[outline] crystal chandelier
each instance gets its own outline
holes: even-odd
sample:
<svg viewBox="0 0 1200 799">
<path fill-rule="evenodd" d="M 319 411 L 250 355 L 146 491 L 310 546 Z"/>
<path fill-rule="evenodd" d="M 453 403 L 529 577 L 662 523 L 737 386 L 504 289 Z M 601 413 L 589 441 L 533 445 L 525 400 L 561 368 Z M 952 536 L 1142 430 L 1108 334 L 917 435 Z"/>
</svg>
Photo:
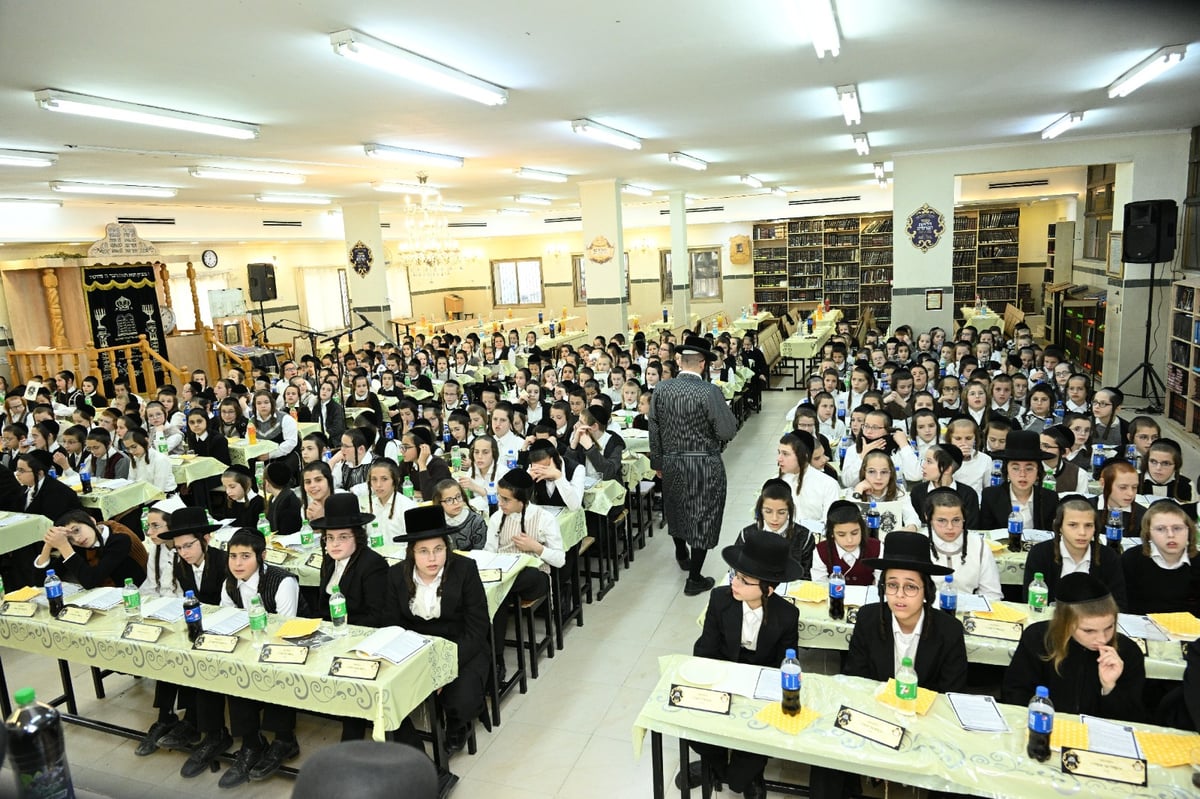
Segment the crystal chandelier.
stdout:
<svg viewBox="0 0 1200 799">
<path fill-rule="evenodd" d="M 443 277 L 453 268 L 461 268 L 459 243 L 449 234 L 448 223 L 440 195 L 435 191 L 422 189 L 416 202 L 406 194 L 404 214 L 404 231 L 398 243 L 398 262 L 407 267 L 410 273 L 426 278 Z M 417 177 L 421 186 L 426 187 L 427 175 L 419 172 Z"/>
</svg>

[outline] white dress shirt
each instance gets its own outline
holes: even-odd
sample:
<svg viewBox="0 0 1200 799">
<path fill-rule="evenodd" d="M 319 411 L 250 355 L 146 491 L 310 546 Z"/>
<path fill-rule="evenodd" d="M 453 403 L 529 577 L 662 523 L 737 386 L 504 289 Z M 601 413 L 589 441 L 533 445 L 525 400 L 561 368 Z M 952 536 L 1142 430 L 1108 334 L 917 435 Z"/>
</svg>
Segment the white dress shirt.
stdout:
<svg viewBox="0 0 1200 799">
<path fill-rule="evenodd" d="M 276 615 L 285 618 L 294 618 L 298 613 L 299 585 L 297 578 L 283 580 L 275 596 Z M 256 571 L 247 581 L 237 580 L 237 587 L 241 600 L 241 607 L 248 611 L 252 603 L 252 598 L 259 595 L 260 572 Z M 221 597 L 220 606 L 225 607 L 237 607 L 227 588 L 223 588 Z"/>
<path fill-rule="evenodd" d="M 1083 557 L 1078 562 L 1071 556 L 1065 543 L 1060 540 L 1060 545 L 1061 567 L 1060 578 L 1075 573 L 1088 573 L 1090 570 L 1092 548 L 1088 547 Z"/>
<path fill-rule="evenodd" d="M 741 647 L 751 651 L 756 650 L 758 637 L 763 617 L 763 609 L 761 605 L 753 610 L 747 603 L 743 602 L 743 610 L 741 634 Z"/>
<path fill-rule="evenodd" d="M 925 612 L 923 608 L 912 633 L 903 633 L 898 622 L 893 615 L 892 626 L 894 641 L 894 675 L 902 667 L 902 660 L 907 657 L 913 660 L 915 666 L 916 654 L 923 626 Z"/>
<path fill-rule="evenodd" d="M 427 620 L 440 617 L 441 609 L 441 599 L 438 593 L 438 589 L 444 576 L 444 566 L 431 581 L 426 583 L 420 574 L 414 573 L 415 594 L 410 601 L 410 610 L 414 615 Z"/>
</svg>

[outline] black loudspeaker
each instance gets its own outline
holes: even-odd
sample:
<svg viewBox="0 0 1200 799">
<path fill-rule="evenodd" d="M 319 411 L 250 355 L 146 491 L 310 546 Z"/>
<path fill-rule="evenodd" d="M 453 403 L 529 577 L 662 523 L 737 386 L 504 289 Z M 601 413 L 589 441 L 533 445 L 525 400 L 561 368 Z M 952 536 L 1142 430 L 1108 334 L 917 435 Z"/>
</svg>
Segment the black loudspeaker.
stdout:
<svg viewBox="0 0 1200 799">
<path fill-rule="evenodd" d="M 277 293 L 274 264 L 269 263 L 251 263 L 247 265 L 250 298 L 252 302 L 274 301 L 277 297 Z"/>
<path fill-rule="evenodd" d="M 1168 263 L 1174 258 L 1176 243 L 1177 205 L 1174 200 L 1151 200 L 1127 203 L 1125 207 L 1122 258 L 1125 263 Z"/>
</svg>

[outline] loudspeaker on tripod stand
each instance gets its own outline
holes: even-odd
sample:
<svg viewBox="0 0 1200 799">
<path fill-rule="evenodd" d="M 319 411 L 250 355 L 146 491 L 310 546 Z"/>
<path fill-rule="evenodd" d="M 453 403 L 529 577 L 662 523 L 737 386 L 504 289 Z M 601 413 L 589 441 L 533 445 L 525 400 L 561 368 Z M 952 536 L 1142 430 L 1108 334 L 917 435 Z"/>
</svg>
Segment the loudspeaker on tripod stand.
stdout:
<svg viewBox="0 0 1200 799">
<path fill-rule="evenodd" d="M 1122 243 L 1122 260 L 1126 263 L 1169 263 L 1174 257 L 1176 243 L 1177 203 L 1173 200 L 1150 200 L 1127 203 L 1124 210 L 1124 231 Z"/>
<path fill-rule="evenodd" d="M 251 263 L 247 265 L 250 300 L 254 302 L 274 301 L 277 297 L 277 293 L 274 263 Z"/>
</svg>

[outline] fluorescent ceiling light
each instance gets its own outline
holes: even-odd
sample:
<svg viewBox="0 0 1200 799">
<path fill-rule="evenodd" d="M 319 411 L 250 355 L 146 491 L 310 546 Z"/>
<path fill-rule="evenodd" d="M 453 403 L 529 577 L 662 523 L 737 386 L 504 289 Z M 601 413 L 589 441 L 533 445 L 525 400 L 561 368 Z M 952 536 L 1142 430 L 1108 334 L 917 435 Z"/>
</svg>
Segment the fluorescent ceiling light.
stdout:
<svg viewBox="0 0 1200 799">
<path fill-rule="evenodd" d="M 836 87 L 838 98 L 846 124 L 851 125 L 860 124 L 862 119 L 861 107 L 859 101 L 857 87 L 854 83 Z"/>
<path fill-rule="evenodd" d="M 519 203 L 542 206 L 548 206 L 552 204 L 552 200 L 547 197 L 522 194 L 514 196 L 514 201 Z"/>
<path fill-rule="evenodd" d="M 432 166 L 439 166 L 453 168 L 461 168 L 464 164 L 464 158 L 457 156 L 413 149 L 369 143 L 364 145 L 364 151 L 368 156 Z"/>
<path fill-rule="evenodd" d="M 770 194 L 777 196 L 787 196 L 788 192 L 784 188 L 776 186 L 770 188 Z"/>
<path fill-rule="evenodd" d="M 355 30 L 347 29 L 330 34 L 330 42 L 336 54 L 432 87 L 490 106 L 504 105 L 508 99 L 508 93 L 506 89 L 443 64 Z"/>
<path fill-rule="evenodd" d="M 49 184 L 52 190 L 65 193 L 122 196 L 160 198 L 170 198 L 176 196 L 177 192 L 176 188 L 130 185 L 58 181 L 53 181 Z"/>
<path fill-rule="evenodd" d="M 598 123 L 592 120 L 584 118 L 571 121 L 572 131 L 576 133 L 598 141 L 629 150 L 640 150 L 642 145 L 641 139 L 631 134 Z"/>
<path fill-rule="evenodd" d="M 47 89 L 35 92 L 34 98 L 40 107 L 47 110 L 84 116 L 153 126 L 245 140 L 258 138 L 260 128 L 256 125 L 151 106 Z"/>
<path fill-rule="evenodd" d="M 823 58 L 826 53 L 836 58 L 840 52 L 840 41 L 833 0 L 808 0 L 807 5 L 809 12 L 809 21 L 813 45 L 819 58 Z"/>
<path fill-rule="evenodd" d="M 874 174 L 877 179 L 882 180 L 885 175 L 885 170 L 883 162 L 875 162 L 873 165 Z"/>
<path fill-rule="evenodd" d="M 1082 122 L 1084 116 L 1083 112 L 1069 112 L 1058 119 L 1042 130 L 1041 135 L 1042 139 L 1048 140 L 1053 139 Z"/>
<path fill-rule="evenodd" d="M 332 200 L 329 196 L 307 195 L 273 194 L 257 194 L 256 199 L 259 203 L 278 204 L 329 205 Z"/>
<path fill-rule="evenodd" d="M 566 183 L 568 180 L 568 175 L 562 173 L 530 168 L 522 167 L 515 170 L 514 174 L 519 177 L 526 179 L 555 183 Z"/>
<path fill-rule="evenodd" d="M 497 214 L 504 216 L 527 216 L 531 213 L 529 210 L 517 208 L 503 208 L 501 209 L 497 209 Z"/>
<path fill-rule="evenodd" d="M 261 171 L 255 170 L 209 167 L 202 167 L 198 166 L 189 168 L 189 174 L 194 177 L 212 179 L 294 185 L 299 185 L 304 183 L 306 179 L 304 175 L 296 173 Z"/>
<path fill-rule="evenodd" d="M 668 159 L 671 163 L 697 171 L 703 171 L 707 169 L 708 163 L 701 159 L 686 154 L 681 152 L 673 152 L 668 154 Z"/>
<path fill-rule="evenodd" d="M 868 136 L 866 133 L 857 133 L 852 135 L 852 140 L 858 154 L 864 156 L 870 154 L 870 146 Z"/>
<path fill-rule="evenodd" d="M 621 188 L 622 193 L 639 196 L 647 197 L 652 196 L 653 190 L 648 188 L 631 184 L 623 184 Z"/>
<path fill-rule="evenodd" d="M 398 182 L 375 182 L 371 184 L 373 189 L 381 192 L 415 194 L 419 195 L 428 196 L 437 194 L 439 190 L 431 185 L 414 183 Z"/>
<path fill-rule="evenodd" d="M 443 203 L 438 203 L 437 207 L 443 212 L 455 213 L 459 213 L 463 211 L 464 207 L 462 204 L 450 203 L 441 202 Z"/>
<path fill-rule="evenodd" d="M 1125 97 L 1183 60 L 1186 52 L 1187 44 L 1180 44 L 1161 48 L 1148 58 L 1129 70 L 1108 87 L 1108 98 Z"/>
<path fill-rule="evenodd" d="M 759 179 L 751 175 L 741 175 L 739 178 L 740 182 L 753 188 L 762 188 L 763 182 Z"/>
<path fill-rule="evenodd" d="M 57 156 L 53 154 L 27 151 L 0 149 L 0 165 L 5 166 L 32 167 L 47 167 L 52 165 L 57 161 Z"/>
<path fill-rule="evenodd" d="M 0 205 L 42 205 L 58 207 L 62 207 L 62 201 L 45 199 L 31 198 L 10 198 L 0 197 Z"/>
</svg>

